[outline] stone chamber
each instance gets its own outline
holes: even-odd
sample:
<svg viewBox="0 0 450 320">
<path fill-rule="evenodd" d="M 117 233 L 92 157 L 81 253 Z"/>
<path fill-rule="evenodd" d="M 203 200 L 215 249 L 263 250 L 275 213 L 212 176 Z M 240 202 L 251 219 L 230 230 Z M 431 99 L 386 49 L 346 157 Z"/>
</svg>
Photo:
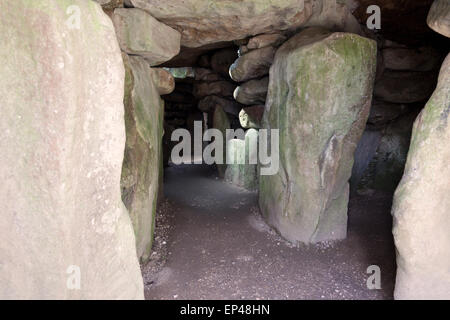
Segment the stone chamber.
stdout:
<svg viewBox="0 0 450 320">
<path fill-rule="evenodd" d="M 446 0 L 244 0 L 64 0 L 32 2 L 19 0 L 0 2 L 0 32 L 7 41 L 0 51 L 3 63 L 0 68 L 2 97 L 0 176 L 4 182 L 0 192 L 3 221 L 0 225 L 0 298 L 99 299 L 450 299 L 450 57 L 450 2 Z M 194 145 L 194 136 L 203 137 L 208 128 L 223 133 L 224 145 L 213 152 L 244 162 L 231 164 L 195 164 L 210 142 Z M 277 170 L 268 175 L 262 174 L 268 163 L 249 163 L 248 158 L 258 155 L 248 147 L 254 141 L 260 152 L 262 132 L 268 133 L 269 154 L 277 154 Z M 174 163 L 172 152 L 180 142 L 172 137 L 182 129 L 193 137 L 185 164 Z M 75 291 L 69 284 L 70 270 L 79 270 L 79 288 Z M 241 136 L 226 137 L 227 129 L 240 130 Z M 277 133 L 276 146 L 269 141 Z"/>
</svg>

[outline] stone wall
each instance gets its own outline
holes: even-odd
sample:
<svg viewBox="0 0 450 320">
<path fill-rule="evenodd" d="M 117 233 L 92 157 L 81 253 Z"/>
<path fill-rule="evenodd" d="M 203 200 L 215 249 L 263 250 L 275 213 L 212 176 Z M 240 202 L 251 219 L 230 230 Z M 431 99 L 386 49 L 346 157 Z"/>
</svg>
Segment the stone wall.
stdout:
<svg viewBox="0 0 450 320">
<path fill-rule="evenodd" d="M 431 47 L 411 47 L 378 37 L 376 37 L 378 44 L 377 78 L 374 90 L 374 97 L 365 132 L 357 148 L 351 182 L 352 193 L 368 194 L 378 191 L 393 193 L 402 176 L 409 147 L 413 122 L 431 94 L 435 86 L 440 64 L 443 58 L 442 52 Z"/>
</svg>

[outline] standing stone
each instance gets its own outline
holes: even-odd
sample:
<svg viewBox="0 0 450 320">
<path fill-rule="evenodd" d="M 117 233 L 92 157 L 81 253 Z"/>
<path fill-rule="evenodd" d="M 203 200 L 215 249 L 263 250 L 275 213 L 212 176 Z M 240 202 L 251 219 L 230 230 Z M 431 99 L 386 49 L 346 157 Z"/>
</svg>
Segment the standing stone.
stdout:
<svg viewBox="0 0 450 320">
<path fill-rule="evenodd" d="M 428 26 L 435 31 L 447 37 L 450 37 L 450 2 L 447 0 L 435 0 L 432 5 L 428 15 L 427 22 Z"/>
<path fill-rule="evenodd" d="M 266 100 L 267 91 L 268 87 L 269 79 L 270 78 L 266 77 L 259 80 L 251 80 L 247 82 L 236 88 L 233 94 L 235 100 L 242 104 L 251 105 L 260 104 L 264 104 Z"/>
<path fill-rule="evenodd" d="M 119 8 L 114 10 L 113 20 L 120 46 L 123 51 L 130 54 L 143 56 L 151 66 L 160 64 L 169 60 L 178 54 L 180 50 L 180 40 L 181 36 L 179 32 L 160 22 L 144 11 L 136 8 Z"/>
<path fill-rule="evenodd" d="M 16 0 L 0 2 L 0 34 L 4 35 L 0 49 L 0 91 L 2 96 L 0 126 L 0 175 L 2 182 L 0 186 L 0 299 L 143 299 L 143 283 L 136 254 L 135 241 L 129 216 L 120 198 L 120 176 L 125 140 L 124 112 L 123 103 L 124 69 L 112 22 L 97 3 L 83 0 L 43 1 Z M 79 25 L 68 22 L 67 8 L 77 6 L 81 12 Z M 78 274 L 80 289 L 76 291 Z"/>
<path fill-rule="evenodd" d="M 253 129 L 249 129 L 245 134 L 244 139 L 235 138 L 227 141 L 227 167 L 225 173 L 225 180 L 232 184 L 246 189 L 252 191 L 257 189 L 258 184 L 257 165 L 256 166 L 257 156 L 258 130 Z"/>
<path fill-rule="evenodd" d="M 349 180 L 351 173 L 355 148 L 363 132 L 369 113 L 376 67 L 376 42 L 353 34 L 341 33 L 332 33 L 320 28 L 309 28 L 284 43 L 277 52 L 270 74 L 269 89 L 263 123 L 264 129 L 279 129 L 280 168 L 275 175 L 260 175 L 259 202 L 263 215 L 285 238 L 293 242 L 312 243 L 334 239 L 342 239 L 346 237 L 347 225 L 347 207 L 349 195 Z"/>
<path fill-rule="evenodd" d="M 226 161 L 226 130 L 231 128 L 229 127 L 231 127 L 229 118 L 223 109 L 220 105 L 217 105 L 214 110 L 213 115 L 212 127 L 221 131 L 222 133 L 224 145 L 223 146 L 223 164 L 216 164 L 218 170 L 219 176 L 223 178 L 225 174 L 226 168 L 227 167 L 225 163 Z"/>
<path fill-rule="evenodd" d="M 450 54 L 446 59 L 442 67 L 437 87 L 430 100 L 415 121 L 410 148 L 403 177 L 395 193 L 392 212 L 394 219 L 393 231 L 397 253 L 397 275 L 394 295 L 396 299 L 450 299 L 450 199 L 449 195 L 450 185 L 450 122 Z"/>
<path fill-rule="evenodd" d="M 177 143 L 172 141 L 171 142 L 171 138 L 173 131 L 177 129 L 166 121 L 164 121 L 164 127 L 163 125 L 164 130 L 163 135 L 163 163 L 164 167 L 168 167 L 169 161 L 171 157 L 171 152 Z"/>
<path fill-rule="evenodd" d="M 229 72 L 230 76 L 234 81 L 239 82 L 244 82 L 253 79 L 262 77 L 268 74 L 270 67 L 272 64 L 276 49 L 271 46 L 251 51 L 244 55 L 239 57 L 231 66 Z"/>
<path fill-rule="evenodd" d="M 121 183 L 122 193 L 122 199 L 129 212 L 135 230 L 137 255 L 143 264 L 150 256 L 153 236 L 159 177 L 159 165 L 162 149 L 163 119 L 164 105 L 160 97 L 156 86 L 152 80 L 152 71 L 144 59 L 140 57 L 128 57 L 124 53 L 124 59 L 126 70 L 125 95 L 124 102 L 125 106 L 126 142 L 125 154 L 123 163 Z"/>
</svg>

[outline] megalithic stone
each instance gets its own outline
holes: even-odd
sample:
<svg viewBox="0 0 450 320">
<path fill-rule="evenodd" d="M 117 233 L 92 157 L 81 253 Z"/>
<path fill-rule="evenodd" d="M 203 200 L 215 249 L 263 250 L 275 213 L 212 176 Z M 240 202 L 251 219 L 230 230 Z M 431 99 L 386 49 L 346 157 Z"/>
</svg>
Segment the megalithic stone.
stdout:
<svg viewBox="0 0 450 320">
<path fill-rule="evenodd" d="M 277 174 L 260 176 L 259 201 L 262 212 L 268 223 L 274 227 L 287 239 L 293 242 L 313 243 L 321 241 L 345 238 L 347 229 L 347 210 L 349 194 L 349 180 L 351 173 L 355 148 L 363 132 L 369 114 L 376 67 L 376 42 L 350 33 L 333 33 L 321 28 L 309 28 L 298 34 L 283 44 L 276 53 L 275 59 L 270 71 L 270 80 L 265 112 L 263 120 L 263 129 L 279 129 L 280 168 Z"/>
<path fill-rule="evenodd" d="M 126 73 L 125 82 L 125 97 L 124 101 L 125 109 L 126 142 L 121 180 L 122 199 L 129 212 L 133 225 L 136 238 L 137 255 L 142 263 L 147 262 L 150 256 L 153 237 L 157 198 L 159 187 L 160 164 L 162 148 L 164 101 L 159 97 L 158 86 L 153 81 L 153 71 L 143 58 L 138 56 L 128 56 L 124 53 L 123 55 Z"/>
<path fill-rule="evenodd" d="M 441 69 L 437 87 L 432 96 L 416 120 L 414 125 L 410 147 L 403 177 L 395 193 L 392 214 L 394 218 L 393 233 L 395 241 L 397 257 L 397 273 L 394 297 L 398 299 L 450 299 L 450 169 L 450 55 L 448 55 Z"/>
<path fill-rule="evenodd" d="M 250 190 L 256 190 L 258 185 L 257 155 L 258 141 L 258 130 L 250 129 L 245 132 L 244 139 L 235 138 L 228 141 L 227 144 L 227 162 L 228 164 L 225 173 L 225 180 L 234 185 Z"/>
<path fill-rule="evenodd" d="M 130 219 L 120 196 L 120 179 L 125 143 L 124 106 L 124 67 L 112 22 L 96 2 L 83 0 L 43 1 L 16 0 L 12 1 L 0 1 L 0 33 L 2 37 L 0 75 L 1 108 L 0 127 L 0 175 L 2 182 L 0 186 L 0 299 L 144 299 L 143 282 L 136 254 L 135 240 Z M 70 7 L 73 19 L 66 14 Z"/>
</svg>

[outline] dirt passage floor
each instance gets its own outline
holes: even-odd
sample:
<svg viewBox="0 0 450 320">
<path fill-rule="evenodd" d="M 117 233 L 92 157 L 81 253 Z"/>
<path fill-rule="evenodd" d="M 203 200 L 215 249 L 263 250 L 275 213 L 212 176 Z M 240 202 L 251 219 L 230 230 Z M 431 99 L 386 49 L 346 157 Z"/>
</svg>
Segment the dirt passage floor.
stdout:
<svg viewBox="0 0 450 320">
<path fill-rule="evenodd" d="M 165 192 L 169 205 L 159 213 L 152 259 L 148 265 L 143 267 L 146 299 L 392 299 L 395 274 L 395 254 L 391 230 L 390 197 L 386 195 L 357 196 L 350 199 L 348 235 L 346 240 L 315 245 L 301 245 L 296 247 L 285 241 L 266 225 L 260 217 L 257 205 L 257 195 L 232 186 L 217 178 L 213 168 L 200 165 L 172 166 L 165 171 Z M 378 265 L 381 269 L 381 290 L 368 290 L 366 283 L 368 278 L 367 269 L 369 265 Z"/>
</svg>

